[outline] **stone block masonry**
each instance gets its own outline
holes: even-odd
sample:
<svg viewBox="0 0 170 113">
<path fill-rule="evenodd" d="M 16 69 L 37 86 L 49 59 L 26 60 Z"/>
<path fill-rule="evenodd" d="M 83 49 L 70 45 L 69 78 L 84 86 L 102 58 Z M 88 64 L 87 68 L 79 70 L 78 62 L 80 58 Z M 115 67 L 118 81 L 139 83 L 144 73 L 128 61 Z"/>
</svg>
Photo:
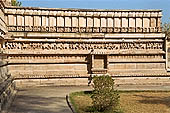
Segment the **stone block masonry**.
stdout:
<svg viewBox="0 0 170 113">
<path fill-rule="evenodd" d="M 111 75 L 128 75 L 126 76 L 132 75 L 136 76 L 147 75 L 152 76 L 153 72 L 166 74 L 166 66 L 164 42 L 165 35 L 161 33 L 161 20 L 162 14 L 161 10 L 106 10 L 100 9 L 96 10 L 92 9 L 61 9 L 39 8 L 15 7 L 7 6 L 5 12 L 8 32 L 12 34 L 11 39 L 5 41 L 3 47 L 6 51 L 8 55 L 9 69 L 12 75 L 16 78 L 45 78 L 46 76 L 57 77 L 88 77 L 92 74 L 104 74 L 108 73 Z"/>
<path fill-rule="evenodd" d="M 5 20 L 4 9 L 5 11 L 4 6 L 4 4 L 1 0 L 0 2 L 0 16 L 1 14 L 0 19 L 0 113 L 5 113 L 7 108 L 7 106 L 9 106 L 14 96 L 16 91 L 15 90 L 15 85 L 13 81 L 13 77 L 11 75 L 8 70 L 7 61 L 7 55 L 4 50 L 3 47 L 3 42 L 6 37 L 8 37 L 7 24 L 6 26 Z"/>
<path fill-rule="evenodd" d="M 119 10 L 97 9 L 75 9 L 53 8 L 16 7 L 8 5 L 10 1 L 1 2 L 4 4 L 3 15 L 1 18 L 4 18 L 1 25 L 5 25 L 6 32 L 7 36 L 2 39 L 1 48 L 5 51 L 8 63 L 7 65 L 10 73 L 18 82 L 21 85 L 23 79 L 27 83 L 33 81 L 33 84 L 41 84 L 40 80 L 56 79 L 54 80 L 61 79 L 65 80 L 69 78 L 70 84 L 74 84 L 73 79 L 77 81 L 85 79 L 85 81 L 90 77 L 97 74 L 109 74 L 114 77 L 154 77 L 169 77 L 170 74 L 167 71 L 167 64 L 165 36 L 162 32 L 161 24 L 162 12 L 161 10 Z M 66 83 L 57 82 L 61 85 Z M 80 83 L 81 82 L 76 82 L 75 84 Z"/>
</svg>

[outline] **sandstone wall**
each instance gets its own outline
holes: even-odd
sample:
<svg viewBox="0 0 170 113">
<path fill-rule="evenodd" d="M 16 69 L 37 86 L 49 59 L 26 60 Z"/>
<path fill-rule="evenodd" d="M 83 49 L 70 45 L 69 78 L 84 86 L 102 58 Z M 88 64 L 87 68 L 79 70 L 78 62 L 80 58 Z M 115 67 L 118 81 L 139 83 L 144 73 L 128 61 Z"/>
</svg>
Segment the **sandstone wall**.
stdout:
<svg viewBox="0 0 170 113">
<path fill-rule="evenodd" d="M 60 9 L 54 8 L 56 9 L 39 8 L 9 7 L 8 6 L 6 10 L 5 11 L 7 15 L 8 31 L 16 31 L 37 32 L 62 32 L 71 33 L 69 32 L 78 33 L 76 32 L 87 33 L 85 32 L 91 33 L 95 32 L 97 33 L 102 32 L 100 33 L 126 32 L 140 32 L 138 33 L 145 32 L 143 33 L 150 32 L 161 32 L 161 20 L 162 14 L 161 10 L 103 10 L 81 9 Z"/>
<path fill-rule="evenodd" d="M 7 62 L 7 55 L 6 55 L 4 50 L 3 47 L 4 39 L 8 36 L 7 33 L 7 26 L 5 21 L 4 8 L 4 4 L 1 0 L 0 2 L 0 16 L 1 14 L 0 19 L 0 112 L 4 111 L 4 109 L 5 109 L 7 105 L 11 105 L 8 103 L 11 102 L 12 99 L 14 95 L 15 91 L 14 88 L 15 90 L 15 85 L 13 83 L 13 79 L 8 71 Z"/>
<path fill-rule="evenodd" d="M 165 36 L 161 32 L 161 20 L 162 14 L 161 10 L 104 10 L 82 9 L 63 9 L 43 8 L 15 7 L 7 6 L 5 10 L 5 19 L 9 33 L 13 36 L 2 44 L 7 54 L 9 65 L 8 65 L 10 73 L 17 79 L 25 79 L 29 78 L 32 79 L 37 78 L 41 79 L 46 78 L 83 78 L 88 77 L 93 74 L 104 74 L 108 73 L 114 76 L 168 76 L 166 69 L 165 51 L 164 40 Z"/>
</svg>

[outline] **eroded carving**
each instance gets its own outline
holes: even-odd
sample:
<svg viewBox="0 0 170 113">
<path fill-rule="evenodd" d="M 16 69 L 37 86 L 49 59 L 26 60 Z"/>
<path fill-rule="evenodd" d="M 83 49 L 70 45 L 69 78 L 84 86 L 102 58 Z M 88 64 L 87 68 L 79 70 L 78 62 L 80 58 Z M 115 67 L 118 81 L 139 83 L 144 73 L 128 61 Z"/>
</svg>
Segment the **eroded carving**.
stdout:
<svg viewBox="0 0 170 113">
<path fill-rule="evenodd" d="M 127 59 L 125 60 L 130 59 L 144 59 L 142 60 L 147 59 L 162 59 L 163 55 L 122 55 L 124 56 L 118 55 L 112 55 L 108 57 L 111 59 Z"/>
<path fill-rule="evenodd" d="M 136 32 L 138 33 L 141 32 L 147 33 L 152 32 L 150 33 L 162 32 L 162 29 L 159 27 L 152 27 L 148 28 L 140 27 L 63 27 L 49 26 L 51 27 L 47 26 L 8 26 L 8 30 L 11 31 L 24 31 L 22 32 L 26 31 L 43 32 L 57 32 L 62 33 L 66 32 L 66 33 L 70 32 L 75 33 L 77 32 L 82 33 L 100 33 L 98 32 L 105 33 L 117 33 L 121 32 L 124 33 L 133 32 L 131 33 Z"/>
<path fill-rule="evenodd" d="M 68 60 L 66 59 L 70 60 L 73 59 L 77 59 L 85 61 L 87 57 L 86 55 L 49 55 L 51 56 L 47 55 L 46 56 L 42 55 L 23 55 L 17 56 L 19 55 L 13 56 L 14 55 L 10 56 L 9 55 L 9 59 L 20 59 L 20 60 L 24 59 L 22 60 L 27 59 L 41 59 L 39 60 L 44 59 L 52 59 L 50 60 L 57 59 L 63 59 Z"/>
<path fill-rule="evenodd" d="M 135 42 L 129 42 L 113 43 L 97 43 L 99 44 L 91 43 L 61 43 L 55 42 L 57 43 L 31 43 L 15 42 L 7 42 L 6 45 L 6 49 L 12 49 L 29 50 L 35 50 L 39 49 L 46 50 L 60 50 L 67 49 L 80 50 L 84 50 L 101 49 L 111 50 L 128 49 L 162 49 L 163 47 L 163 43 L 155 42 L 147 42 L 143 43 Z"/>
</svg>

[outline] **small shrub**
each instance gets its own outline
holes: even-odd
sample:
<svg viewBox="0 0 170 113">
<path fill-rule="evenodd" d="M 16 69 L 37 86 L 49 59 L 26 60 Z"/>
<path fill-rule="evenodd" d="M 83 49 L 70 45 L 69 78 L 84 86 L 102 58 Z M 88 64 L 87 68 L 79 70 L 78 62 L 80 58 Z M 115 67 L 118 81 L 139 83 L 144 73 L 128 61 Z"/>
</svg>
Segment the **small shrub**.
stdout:
<svg viewBox="0 0 170 113">
<path fill-rule="evenodd" d="M 96 111 L 101 112 L 112 109 L 112 110 L 116 109 L 117 105 L 118 107 L 119 101 L 119 97 L 120 97 L 118 92 L 114 89 L 114 80 L 108 75 L 105 75 L 101 76 L 95 76 L 93 79 L 94 86 L 93 84 L 93 86 L 94 90 L 91 97 L 92 99 L 93 106 Z"/>
</svg>

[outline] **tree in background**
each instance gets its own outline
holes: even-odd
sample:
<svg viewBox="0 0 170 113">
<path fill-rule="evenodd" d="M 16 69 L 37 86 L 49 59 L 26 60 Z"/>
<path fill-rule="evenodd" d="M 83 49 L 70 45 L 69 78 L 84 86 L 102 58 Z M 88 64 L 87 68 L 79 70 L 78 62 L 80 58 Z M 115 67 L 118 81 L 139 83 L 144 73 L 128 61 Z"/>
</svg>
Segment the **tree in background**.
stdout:
<svg viewBox="0 0 170 113">
<path fill-rule="evenodd" d="M 16 0 L 12 0 L 11 2 L 12 6 L 21 6 L 22 4 L 22 3 Z"/>
<path fill-rule="evenodd" d="M 167 34 L 166 35 L 166 37 L 170 37 L 170 22 L 165 22 L 162 27 L 163 27 L 163 33 Z M 169 19 L 170 19 L 170 18 L 169 17 Z"/>
</svg>

